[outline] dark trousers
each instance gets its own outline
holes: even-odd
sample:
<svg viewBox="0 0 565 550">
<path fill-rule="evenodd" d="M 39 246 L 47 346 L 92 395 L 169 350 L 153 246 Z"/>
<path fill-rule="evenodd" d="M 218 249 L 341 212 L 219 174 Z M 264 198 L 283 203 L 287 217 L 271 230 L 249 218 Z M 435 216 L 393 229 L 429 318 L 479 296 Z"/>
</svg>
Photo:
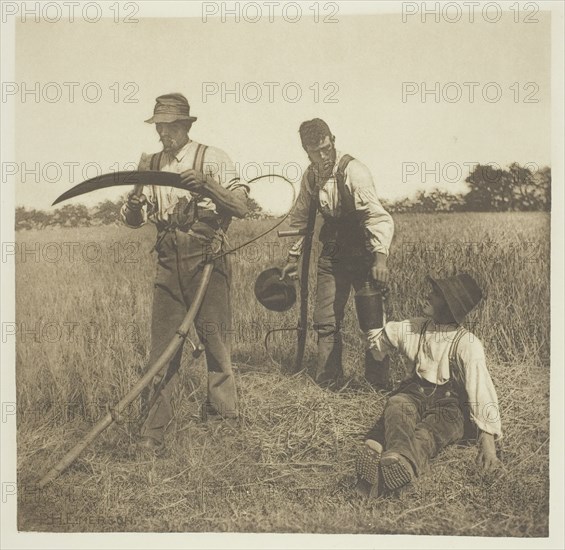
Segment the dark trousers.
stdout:
<svg viewBox="0 0 565 550">
<path fill-rule="evenodd" d="M 315 306 L 313 315 L 314 327 L 317 333 L 318 341 L 318 352 L 315 376 L 316 381 L 321 384 L 334 382 L 343 375 L 342 360 L 342 351 L 343 347 L 341 329 L 346 306 L 352 287 L 355 291 L 359 290 L 367 280 L 371 263 L 370 257 L 362 256 L 348 258 L 332 257 L 323 255 L 319 257 L 317 272 L 317 286 Z M 365 375 L 376 383 L 386 387 L 388 379 L 388 361 L 376 361 L 369 351 L 365 353 Z"/>
<path fill-rule="evenodd" d="M 386 451 L 393 451 L 402 455 L 411 462 L 418 476 L 427 469 L 429 459 L 437 455 L 440 450 L 462 438 L 464 431 L 464 418 L 459 400 L 448 383 L 435 389 L 433 385 L 428 383 L 412 382 L 397 393 L 389 398 L 383 414 L 365 438 L 380 442 Z"/>
<path fill-rule="evenodd" d="M 177 230 L 166 233 L 158 247 L 158 259 L 153 299 L 150 365 L 159 357 L 174 336 L 188 309 L 199 285 L 203 261 L 211 246 L 192 234 Z M 214 411 L 226 417 L 237 417 L 237 402 L 235 382 L 231 367 L 229 334 L 231 321 L 230 298 L 230 272 L 227 256 L 216 261 L 203 302 L 195 320 L 196 331 L 204 346 L 208 373 L 208 402 Z M 154 389 L 163 376 L 170 377 L 152 408 L 148 412 L 141 431 L 141 436 L 149 436 L 161 441 L 165 430 L 173 415 L 171 397 L 178 378 L 177 372 L 182 354 L 182 346 L 171 362 L 154 381 Z"/>
</svg>

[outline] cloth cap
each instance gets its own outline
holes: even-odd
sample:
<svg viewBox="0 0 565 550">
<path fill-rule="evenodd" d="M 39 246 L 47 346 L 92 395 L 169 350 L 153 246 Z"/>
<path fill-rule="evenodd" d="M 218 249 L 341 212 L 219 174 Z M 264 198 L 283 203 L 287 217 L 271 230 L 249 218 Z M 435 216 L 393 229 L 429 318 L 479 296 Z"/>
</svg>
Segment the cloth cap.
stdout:
<svg viewBox="0 0 565 550">
<path fill-rule="evenodd" d="M 197 117 L 190 116 L 190 107 L 186 98 L 181 93 L 173 93 L 160 96 L 156 98 L 156 103 L 153 116 L 144 122 L 151 123 L 170 123 L 179 120 L 188 120 L 192 122 L 196 121 Z"/>
<path fill-rule="evenodd" d="M 451 313 L 457 323 L 461 324 L 468 313 L 472 311 L 478 304 L 483 297 L 483 292 L 474 279 L 468 273 L 463 273 L 444 279 L 438 279 L 428 276 L 427 278 L 431 283 L 435 284 L 443 296 Z"/>
<path fill-rule="evenodd" d="M 279 280 L 282 273 L 279 268 L 271 268 L 261 272 L 255 283 L 254 289 L 257 300 L 265 307 L 270 310 L 280 312 L 290 309 L 296 301 L 296 290 L 293 282 L 286 276 L 283 280 Z"/>
</svg>

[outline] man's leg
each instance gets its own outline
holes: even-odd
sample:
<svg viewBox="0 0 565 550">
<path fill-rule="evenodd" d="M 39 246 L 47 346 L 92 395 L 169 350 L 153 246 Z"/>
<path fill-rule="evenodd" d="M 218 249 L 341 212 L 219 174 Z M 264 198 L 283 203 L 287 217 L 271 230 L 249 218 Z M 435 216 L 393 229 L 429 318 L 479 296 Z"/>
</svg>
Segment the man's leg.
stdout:
<svg viewBox="0 0 565 550">
<path fill-rule="evenodd" d="M 210 281 L 208 290 L 196 321 L 196 329 L 205 347 L 206 359 L 208 374 L 208 402 L 212 412 L 215 412 L 226 418 L 236 418 L 238 414 L 238 409 L 236 387 L 231 362 L 231 347 L 230 343 L 232 331 L 229 285 L 227 276 L 224 272 L 214 269 Z"/>
<path fill-rule="evenodd" d="M 420 475 L 426 470 L 430 458 L 436 456 L 440 450 L 449 444 L 459 440 L 463 434 L 463 415 L 457 399 L 450 397 L 437 399 L 430 396 L 422 400 L 422 418 L 414 427 L 410 440 L 408 444 L 397 444 L 393 447 L 388 447 L 381 459 L 381 468 L 386 486 L 390 489 L 397 489 L 410 482 L 415 474 Z"/>
<path fill-rule="evenodd" d="M 413 479 L 415 468 L 415 443 L 414 438 L 417 425 L 421 418 L 422 410 L 422 403 L 419 395 L 414 391 L 415 387 L 411 385 L 402 392 L 398 393 L 390 398 L 385 408 L 384 417 L 386 450 L 381 457 L 380 465 L 384 483 L 389 490 L 397 489 L 408 483 Z"/>
<path fill-rule="evenodd" d="M 176 268 L 176 253 L 172 235 L 167 235 L 160 247 L 153 298 L 151 337 L 151 349 L 149 361 L 147 367 L 151 366 L 160 356 L 173 338 L 186 313 L 186 307 L 181 297 Z M 174 358 L 153 381 L 153 390 L 156 389 L 162 377 L 175 373 L 163 387 L 158 398 L 152 408 L 148 411 L 147 416 L 141 429 L 141 437 L 151 437 L 158 442 L 162 442 L 165 430 L 172 417 L 172 411 L 170 399 L 177 379 L 176 375 L 182 354 L 182 345 Z M 152 399 L 152 392 L 146 392 L 147 400 Z"/>
<path fill-rule="evenodd" d="M 427 468 L 429 459 L 434 457 L 446 446 L 459 440 L 463 437 L 464 421 L 463 415 L 457 399 L 452 397 L 447 397 L 436 401 L 425 410 L 421 421 L 415 426 L 413 454 L 417 474 L 421 475 Z"/>
<path fill-rule="evenodd" d="M 315 379 L 320 385 L 336 383 L 339 378 L 343 373 L 342 364 L 342 345 L 341 324 L 343 320 L 345 307 L 350 291 L 350 282 L 343 272 L 343 266 L 331 259 L 322 256 L 319 260 L 317 274 L 317 286 L 315 307 L 313 316 L 314 326 L 318 336 L 318 352 Z"/>
<path fill-rule="evenodd" d="M 384 423 L 385 447 L 386 451 L 391 451 L 400 454 L 410 461 L 414 462 L 414 436 L 417 424 L 421 421 L 421 410 L 419 401 L 415 396 L 408 392 L 402 392 L 394 395 L 389 399 L 384 411 Z"/>
<path fill-rule="evenodd" d="M 195 320 L 196 331 L 204 346 L 208 373 L 208 403 L 213 412 L 219 413 L 222 417 L 235 418 L 238 414 L 237 399 L 235 381 L 231 365 L 230 335 L 233 330 L 231 324 L 230 284 L 231 270 L 228 257 L 224 257 L 215 263 L 204 299 Z M 185 303 L 189 306 L 200 283 L 204 254 L 209 248 L 204 242 L 188 234 L 180 234 L 179 239 L 179 249 L 182 255 L 179 261 L 179 269 Z"/>
</svg>

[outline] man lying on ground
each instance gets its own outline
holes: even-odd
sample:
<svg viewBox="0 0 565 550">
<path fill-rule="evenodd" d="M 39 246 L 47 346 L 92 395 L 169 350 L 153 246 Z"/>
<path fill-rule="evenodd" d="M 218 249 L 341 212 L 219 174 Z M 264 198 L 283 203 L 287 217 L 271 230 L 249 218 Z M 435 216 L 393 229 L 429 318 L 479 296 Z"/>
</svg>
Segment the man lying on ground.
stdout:
<svg viewBox="0 0 565 550">
<path fill-rule="evenodd" d="M 499 466 L 494 440 L 502 436 L 497 395 L 486 365 L 484 351 L 481 341 L 461 325 L 464 318 L 482 300 L 482 291 L 470 275 L 464 273 L 447 279 L 426 278 L 432 287 L 424 310 L 425 318 L 414 318 L 399 322 L 389 322 L 383 328 L 370 330 L 366 334 L 369 348 L 376 359 L 381 361 L 393 348 L 397 349 L 413 362 L 414 366 L 411 378 L 402 383 L 389 399 L 383 414 L 368 434 L 357 460 L 357 494 L 368 497 L 377 497 L 387 490 L 394 491 L 406 485 L 426 470 L 430 459 L 434 457 L 445 447 L 462 439 L 477 439 L 479 450 L 477 461 L 486 472 Z"/>
</svg>

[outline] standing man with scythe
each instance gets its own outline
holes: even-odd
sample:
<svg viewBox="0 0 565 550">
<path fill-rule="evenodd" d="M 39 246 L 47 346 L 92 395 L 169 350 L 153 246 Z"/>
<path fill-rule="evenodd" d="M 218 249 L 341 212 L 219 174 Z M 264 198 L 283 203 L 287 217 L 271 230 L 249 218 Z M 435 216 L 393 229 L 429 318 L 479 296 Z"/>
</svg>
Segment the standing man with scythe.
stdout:
<svg viewBox="0 0 565 550">
<path fill-rule="evenodd" d="M 188 102 L 182 94 L 174 93 L 157 97 L 153 117 L 145 122 L 155 125 L 164 149 L 152 155 L 142 155 L 138 169 L 179 173 L 186 191 L 172 187 L 148 186 L 145 191 L 137 186 L 130 192 L 122 210 L 122 219 L 127 226 L 137 229 L 149 220 L 157 227 L 157 270 L 154 288 L 152 315 L 150 365 L 158 358 L 176 333 L 197 290 L 207 253 L 218 254 L 223 251 L 225 232 L 232 216 L 243 218 L 247 212 L 247 186 L 240 182 L 234 165 L 226 153 L 219 149 L 203 145 L 191 140 L 188 135 L 195 118 L 191 116 Z M 235 382 L 231 367 L 230 346 L 221 327 L 229 327 L 231 322 L 230 293 L 231 272 L 227 256 L 215 260 L 208 288 L 195 322 L 196 331 L 204 347 L 208 372 L 208 398 L 204 412 L 220 418 L 236 418 L 238 414 Z M 182 346 L 165 370 L 154 379 L 153 393 L 141 432 L 140 447 L 155 452 L 164 449 L 164 433 L 172 418 L 171 398 L 182 354 Z"/>
<path fill-rule="evenodd" d="M 320 212 L 324 219 L 319 238 L 322 247 L 317 270 L 317 288 L 314 315 L 314 327 L 318 334 L 318 354 L 315 379 L 318 384 L 331 387 L 336 385 L 342 373 L 342 339 L 340 330 L 345 308 L 352 286 L 357 292 L 366 282 L 372 282 L 384 291 L 389 279 L 387 259 L 394 230 L 393 219 L 380 203 L 370 171 L 358 160 L 335 149 L 335 137 L 322 119 L 315 119 L 302 123 L 299 130 L 302 145 L 311 163 L 302 179 L 299 195 L 291 215 L 290 229 L 305 233 L 315 220 L 316 211 Z M 384 388 L 388 386 L 388 363 L 375 361 L 368 352 L 365 358 L 365 377 L 374 384 Z M 283 268 L 281 279 L 286 277 L 297 278 L 297 266 L 305 238 L 301 238 L 291 247 L 287 263 Z"/>
</svg>

